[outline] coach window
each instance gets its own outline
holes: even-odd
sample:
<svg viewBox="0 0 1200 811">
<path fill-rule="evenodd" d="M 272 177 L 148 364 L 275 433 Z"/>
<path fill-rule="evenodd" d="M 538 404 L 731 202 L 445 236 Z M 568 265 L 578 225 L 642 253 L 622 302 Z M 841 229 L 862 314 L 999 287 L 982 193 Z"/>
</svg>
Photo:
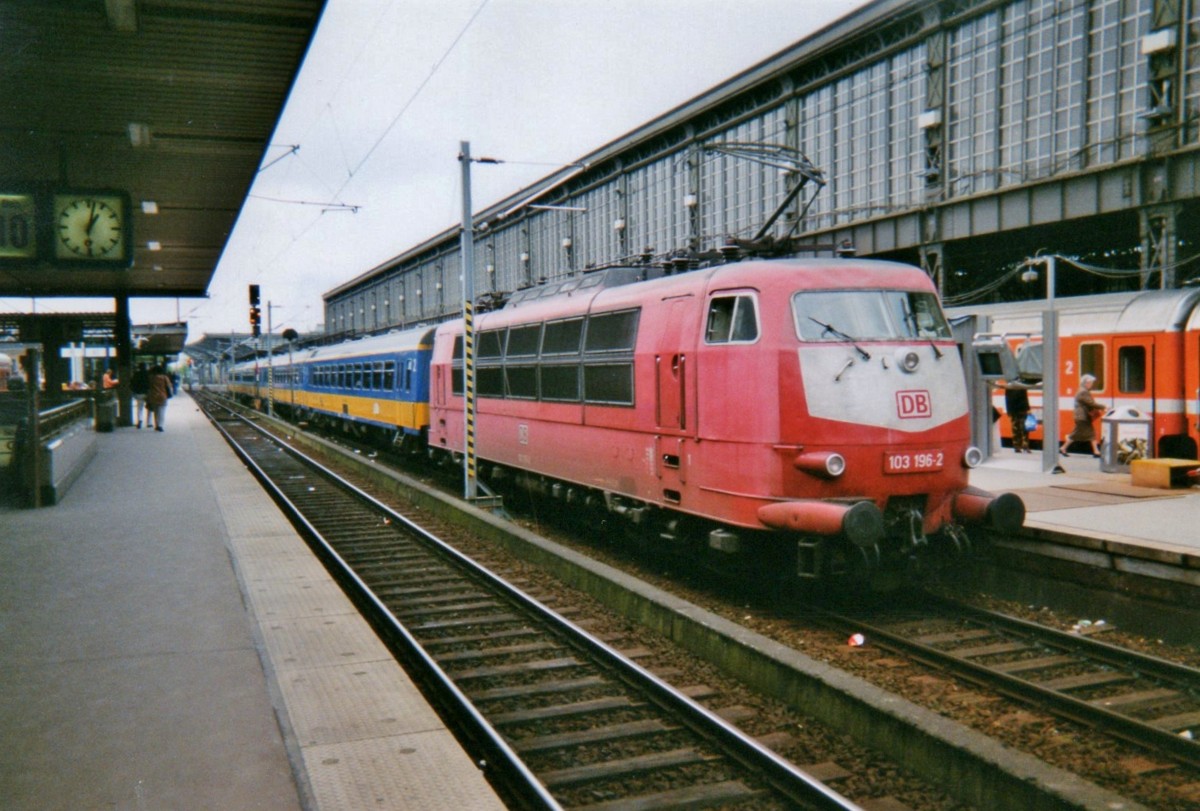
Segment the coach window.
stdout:
<svg viewBox="0 0 1200 811">
<path fill-rule="evenodd" d="M 1104 353 L 1104 344 L 1097 342 L 1081 343 L 1079 358 L 1079 378 L 1088 373 L 1096 378 L 1096 382 L 1091 390 L 1095 392 L 1101 392 L 1106 389 Z"/>
<path fill-rule="evenodd" d="M 381 361 L 374 362 L 373 387 L 376 390 L 390 390 L 390 386 L 387 386 L 385 382 L 385 372 L 384 368 L 385 364 Z"/>
<path fill-rule="evenodd" d="M 395 361 L 387 361 L 384 363 L 383 380 L 383 387 L 385 391 L 394 391 L 396 387 L 396 366 Z"/>
<path fill-rule="evenodd" d="M 710 301 L 705 336 L 706 342 L 711 344 L 737 342 L 749 343 L 758 339 L 759 330 L 754 297 L 749 295 L 717 296 Z"/>
<path fill-rule="evenodd" d="M 1146 348 L 1142 346 L 1123 346 L 1118 349 L 1118 388 L 1121 393 L 1141 393 L 1146 391 Z"/>
</svg>

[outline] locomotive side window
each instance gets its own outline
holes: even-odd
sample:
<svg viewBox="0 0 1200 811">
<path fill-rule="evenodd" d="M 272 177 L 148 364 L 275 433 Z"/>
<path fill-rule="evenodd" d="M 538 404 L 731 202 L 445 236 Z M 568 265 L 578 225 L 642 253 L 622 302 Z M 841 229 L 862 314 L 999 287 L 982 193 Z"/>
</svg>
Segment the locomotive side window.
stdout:
<svg viewBox="0 0 1200 811">
<path fill-rule="evenodd" d="M 592 315 L 588 319 L 585 351 L 589 353 L 616 351 L 633 351 L 636 340 L 639 310 L 624 311 Z"/>
<path fill-rule="evenodd" d="M 580 400 L 579 385 L 579 367 L 576 362 L 561 364 L 544 364 L 540 366 L 540 393 L 543 400 L 551 401 L 576 402 Z"/>
<path fill-rule="evenodd" d="M 530 364 L 523 364 L 519 365 L 506 365 L 505 374 L 508 396 L 523 399 L 536 399 L 538 391 L 537 386 L 537 366 Z"/>
<path fill-rule="evenodd" d="M 476 357 L 480 359 L 489 358 L 500 358 L 503 354 L 505 330 L 489 330 L 478 333 L 475 337 Z"/>
<path fill-rule="evenodd" d="M 579 353 L 582 334 L 583 319 L 578 318 L 546 322 L 542 340 L 542 356 L 552 355 L 575 354 Z"/>
<path fill-rule="evenodd" d="M 1118 390 L 1122 393 L 1143 393 L 1146 389 L 1146 348 L 1142 346 L 1123 346 L 1118 349 Z"/>
<path fill-rule="evenodd" d="M 582 317 L 547 322 L 544 326 L 541 341 L 541 362 L 539 366 L 539 394 L 543 400 L 562 402 L 576 402 L 580 400 L 580 374 L 579 359 L 583 330 Z"/>
<path fill-rule="evenodd" d="M 481 397 L 501 398 L 505 396 L 504 373 L 502 362 L 506 329 L 482 331 L 476 335 L 476 355 L 478 363 L 476 369 L 476 392 Z"/>
<path fill-rule="evenodd" d="M 752 342 L 758 339 L 758 322 L 754 297 L 747 295 L 715 297 L 710 301 L 705 336 L 706 343 Z"/>
<path fill-rule="evenodd" d="M 583 393 L 585 402 L 615 405 L 632 405 L 634 401 L 633 376 L 633 351 L 635 347 L 640 310 L 635 309 L 589 316 L 585 336 L 585 354 L 583 370 Z"/>
<path fill-rule="evenodd" d="M 541 324 L 536 325 L 510 328 L 506 354 L 506 358 L 537 356 L 541 333 Z"/>
<path fill-rule="evenodd" d="M 1095 342 L 1081 344 L 1080 349 L 1079 374 L 1081 378 L 1086 373 L 1097 378 L 1092 390 L 1096 392 L 1103 392 L 1106 388 L 1104 353 L 1105 347 L 1103 343 Z"/>
<path fill-rule="evenodd" d="M 586 402 L 593 403 L 632 405 L 634 401 L 633 396 L 633 366 L 632 362 L 615 364 L 589 364 L 584 366 L 584 398 Z"/>
<path fill-rule="evenodd" d="M 479 366 L 476 370 L 476 393 L 482 397 L 504 397 L 504 380 L 503 367 L 498 365 L 492 366 Z"/>
</svg>

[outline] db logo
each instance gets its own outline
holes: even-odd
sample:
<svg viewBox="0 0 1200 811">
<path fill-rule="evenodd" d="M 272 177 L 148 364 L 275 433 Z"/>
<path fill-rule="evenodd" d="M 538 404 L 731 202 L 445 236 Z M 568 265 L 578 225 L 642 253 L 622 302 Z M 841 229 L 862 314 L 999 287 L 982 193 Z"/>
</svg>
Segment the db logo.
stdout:
<svg viewBox="0 0 1200 811">
<path fill-rule="evenodd" d="M 903 419 L 932 417 L 931 399 L 928 390 L 905 390 L 896 393 L 898 416 Z"/>
</svg>

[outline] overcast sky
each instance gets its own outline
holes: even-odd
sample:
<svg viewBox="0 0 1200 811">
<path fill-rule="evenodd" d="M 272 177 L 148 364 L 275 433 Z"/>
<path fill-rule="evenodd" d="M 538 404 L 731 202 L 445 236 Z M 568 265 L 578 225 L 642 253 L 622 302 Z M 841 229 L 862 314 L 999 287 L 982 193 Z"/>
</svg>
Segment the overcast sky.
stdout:
<svg viewBox="0 0 1200 811">
<path fill-rule="evenodd" d="M 324 321 L 322 294 L 461 221 L 459 141 L 470 141 L 472 154 L 505 159 L 505 165 L 475 165 L 472 175 L 473 206 L 478 211 L 795 43 L 861 5 L 863 0 L 330 0 L 261 170 L 209 288 L 210 299 L 132 300 L 130 312 L 135 323 L 174 321 L 177 313 L 190 323 L 189 341 L 208 333 L 248 331 L 247 284 L 259 283 L 264 303 L 271 301 L 273 328 L 315 329 Z M 37 311 L 112 310 L 111 301 L 45 300 L 37 300 Z M 4 309 L 26 309 L 32 302 L 6 299 Z M 330 203 L 358 206 L 356 214 Z"/>
</svg>

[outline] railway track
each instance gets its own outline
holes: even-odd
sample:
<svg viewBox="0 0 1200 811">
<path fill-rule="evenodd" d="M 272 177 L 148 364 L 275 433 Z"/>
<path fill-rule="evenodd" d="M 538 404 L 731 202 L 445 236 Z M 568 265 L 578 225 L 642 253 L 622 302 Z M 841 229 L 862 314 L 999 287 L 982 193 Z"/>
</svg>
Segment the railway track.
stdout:
<svg viewBox="0 0 1200 811">
<path fill-rule="evenodd" d="M 346 589 L 447 718 L 505 797 L 523 807 L 604 809 L 693 807 L 853 809 L 857 806 L 707 710 L 684 691 L 675 690 L 600 641 L 480 567 L 399 514 L 241 418 L 210 408 L 210 417 L 325 560 Z"/>
<path fill-rule="evenodd" d="M 866 616 L 827 615 L 840 632 L 860 633 L 876 647 L 898 651 L 999 693 L 1168 756 L 1195 769 L 1200 765 L 1200 670 L 1108 644 L 1095 637 L 1105 626 L 1094 626 L 1072 634 L 954 601 L 924 596 L 918 608 L 899 608 Z"/>
</svg>

